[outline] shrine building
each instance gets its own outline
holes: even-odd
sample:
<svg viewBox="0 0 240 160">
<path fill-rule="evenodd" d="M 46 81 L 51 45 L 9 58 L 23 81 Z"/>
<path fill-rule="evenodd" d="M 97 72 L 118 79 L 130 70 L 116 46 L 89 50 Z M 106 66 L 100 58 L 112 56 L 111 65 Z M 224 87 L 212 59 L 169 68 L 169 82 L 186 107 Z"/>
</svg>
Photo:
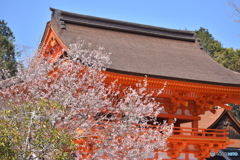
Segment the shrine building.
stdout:
<svg viewBox="0 0 240 160">
<path fill-rule="evenodd" d="M 229 128 L 214 127 L 216 119 L 210 121 L 210 119 L 218 114 L 220 107 L 223 113 L 227 113 L 232 108 L 226 104 L 233 103 L 240 104 L 240 74 L 225 68 L 212 59 L 203 49 L 195 32 L 182 30 L 177 30 L 133 23 L 114 20 L 90 16 L 72 13 L 52 8 L 49 8 L 52 12 L 51 20 L 47 23 L 41 44 L 42 48 L 42 55 L 51 57 L 53 62 L 69 51 L 68 46 L 81 40 L 97 45 L 103 46 L 107 52 L 111 52 L 111 59 L 112 63 L 106 71 L 107 77 L 106 83 L 110 83 L 116 79 L 122 87 L 133 86 L 147 76 L 148 84 L 148 91 L 158 92 L 166 82 L 166 86 L 162 93 L 156 98 L 164 107 L 158 118 L 162 120 L 167 120 L 169 124 L 173 123 L 175 117 L 177 119 L 172 136 L 168 137 L 168 150 L 165 152 L 156 152 L 150 159 L 156 159 L 162 156 L 164 160 L 169 159 L 202 160 L 210 157 L 211 152 L 217 153 L 219 150 L 226 149 L 228 145 L 233 145 L 234 142 L 229 138 Z M 206 121 L 210 125 L 203 125 Z M 210 117 L 204 115 L 211 115 Z"/>
</svg>

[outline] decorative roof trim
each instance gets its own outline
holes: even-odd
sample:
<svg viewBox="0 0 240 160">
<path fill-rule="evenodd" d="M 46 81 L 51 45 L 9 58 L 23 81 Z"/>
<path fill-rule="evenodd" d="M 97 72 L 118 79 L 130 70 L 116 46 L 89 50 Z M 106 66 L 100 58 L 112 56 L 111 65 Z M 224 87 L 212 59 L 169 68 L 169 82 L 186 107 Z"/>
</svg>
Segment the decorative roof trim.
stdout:
<svg viewBox="0 0 240 160">
<path fill-rule="evenodd" d="M 62 29 L 66 29 L 66 23 L 77 24 L 85 25 L 87 26 L 106 29 L 115 30 L 119 31 L 132 33 L 145 35 L 159 37 L 167 38 L 172 39 L 188 41 L 195 42 L 196 40 L 195 36 L 196 38 L 195 32 L 191 31 L 177 30 L 164 28 L 140 24 L 109 19 L 96 17 L 92 16 L 77 14 L 64 11 L 52 8 L 49 9 L 52 11 L 52 19 L 50 20 L 56 20 L 60 23 L 59 24 Z"/>
<path fill-rule="evenodd" d="M 115 73 L 130 75 L 135 76 L 146 77 L 146 76 L 150 78 L 164 79 L 169 80 L 173 80 L 177 81 L 188 82 L 204 84 L 212 85 L 217 86 L 235 87 L 240 87 L 240 84 L 232 84 L 222 83 L 212 82 L 196 80 L 187 79 L 172 77 L 162 76 L 147 74 L 139 73 L 124 71 L 113 69 L 107 68 L 106 72 L 107 71 Z"/>
</svg>

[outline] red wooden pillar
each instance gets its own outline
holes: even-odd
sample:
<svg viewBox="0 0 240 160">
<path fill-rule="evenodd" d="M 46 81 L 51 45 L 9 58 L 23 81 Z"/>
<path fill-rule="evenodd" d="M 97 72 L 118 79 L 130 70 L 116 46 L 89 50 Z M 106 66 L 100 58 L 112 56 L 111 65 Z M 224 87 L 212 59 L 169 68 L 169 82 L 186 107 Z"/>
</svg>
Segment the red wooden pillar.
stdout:
<svg viewBox="0 0 240 160">
<path fill-rule="evenodd" d="M 193 120 L 192 123 L 192 128 L 198 128 L 198 121 L 197 120 Z"/>
<path fill-rule="evenodd" d="M 197 120 L 193 120 L 192 123 L 192 128 L 195 128 L 193 129 L 191 130 L 194 132 L 198 132 L 198 129 L 195 129 L 198 128 L 198 121 Z M 198 133 L 193 134 L 195 133 L 191 134 L 194 135 L 198 135 Z"/>
<path fill-rule="evenodd" d="M 167 123 L 168 121 L 168 125 L 171 125 L 174 121 L 174 119 L 172 118 L 168 118 Z"/>
</svg>

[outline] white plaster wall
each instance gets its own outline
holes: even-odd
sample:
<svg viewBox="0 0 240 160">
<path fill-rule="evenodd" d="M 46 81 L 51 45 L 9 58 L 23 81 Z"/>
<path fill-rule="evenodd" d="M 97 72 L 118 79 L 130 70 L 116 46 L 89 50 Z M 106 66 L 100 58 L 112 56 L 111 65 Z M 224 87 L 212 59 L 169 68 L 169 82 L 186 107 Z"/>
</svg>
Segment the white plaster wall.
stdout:
<svg viewBox="0 0 240 160">
<path fill-rule="evenodd" d="M 177 115 L 181 115 L 182 111 L 181 109 L 180 110 L 179 108 L 175 114 Z"/>
<path fill-rule="evenodd" d="M 193 115 L 189 113 L 189 110 L 185 110 L 185 115 L 191 116 Z"/>
<path fill-rule="evenodd" d="M 168 114 L 163 107 L 160 113 Z"/>
</svg>

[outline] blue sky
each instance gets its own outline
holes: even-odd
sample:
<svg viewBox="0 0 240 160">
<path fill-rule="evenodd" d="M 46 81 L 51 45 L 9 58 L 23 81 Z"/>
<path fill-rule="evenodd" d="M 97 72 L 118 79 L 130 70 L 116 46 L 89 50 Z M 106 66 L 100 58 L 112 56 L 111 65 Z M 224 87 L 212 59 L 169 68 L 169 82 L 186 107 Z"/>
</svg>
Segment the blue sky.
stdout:
<svg viewBox="0 0 240 160">
<path fill-rule="evenodd" d="M 20 46 L 24 45 L 29 47 L 33 50 L 38 46 L 44 31 L 46 23 L 50 20 L 51 13 L 48 7 L 51 7 L 71 12 L 88 15 L 125 21 L 150 25 L 174 29 L 180 29 L 195 30 L 201 27 L 207 28 L 212 35 L 223 44 L 224 47 L 240 48 L 240 23 L 234 22 L 238 17 L 234 16 L 234 10 L 227 4 L 226 0 L 38 0 L 0 0 L 1 4 L 0 15 L 0 19 L 4 19 L 12 30 L 16 38 L 16 44 Z"/>
</svg>

